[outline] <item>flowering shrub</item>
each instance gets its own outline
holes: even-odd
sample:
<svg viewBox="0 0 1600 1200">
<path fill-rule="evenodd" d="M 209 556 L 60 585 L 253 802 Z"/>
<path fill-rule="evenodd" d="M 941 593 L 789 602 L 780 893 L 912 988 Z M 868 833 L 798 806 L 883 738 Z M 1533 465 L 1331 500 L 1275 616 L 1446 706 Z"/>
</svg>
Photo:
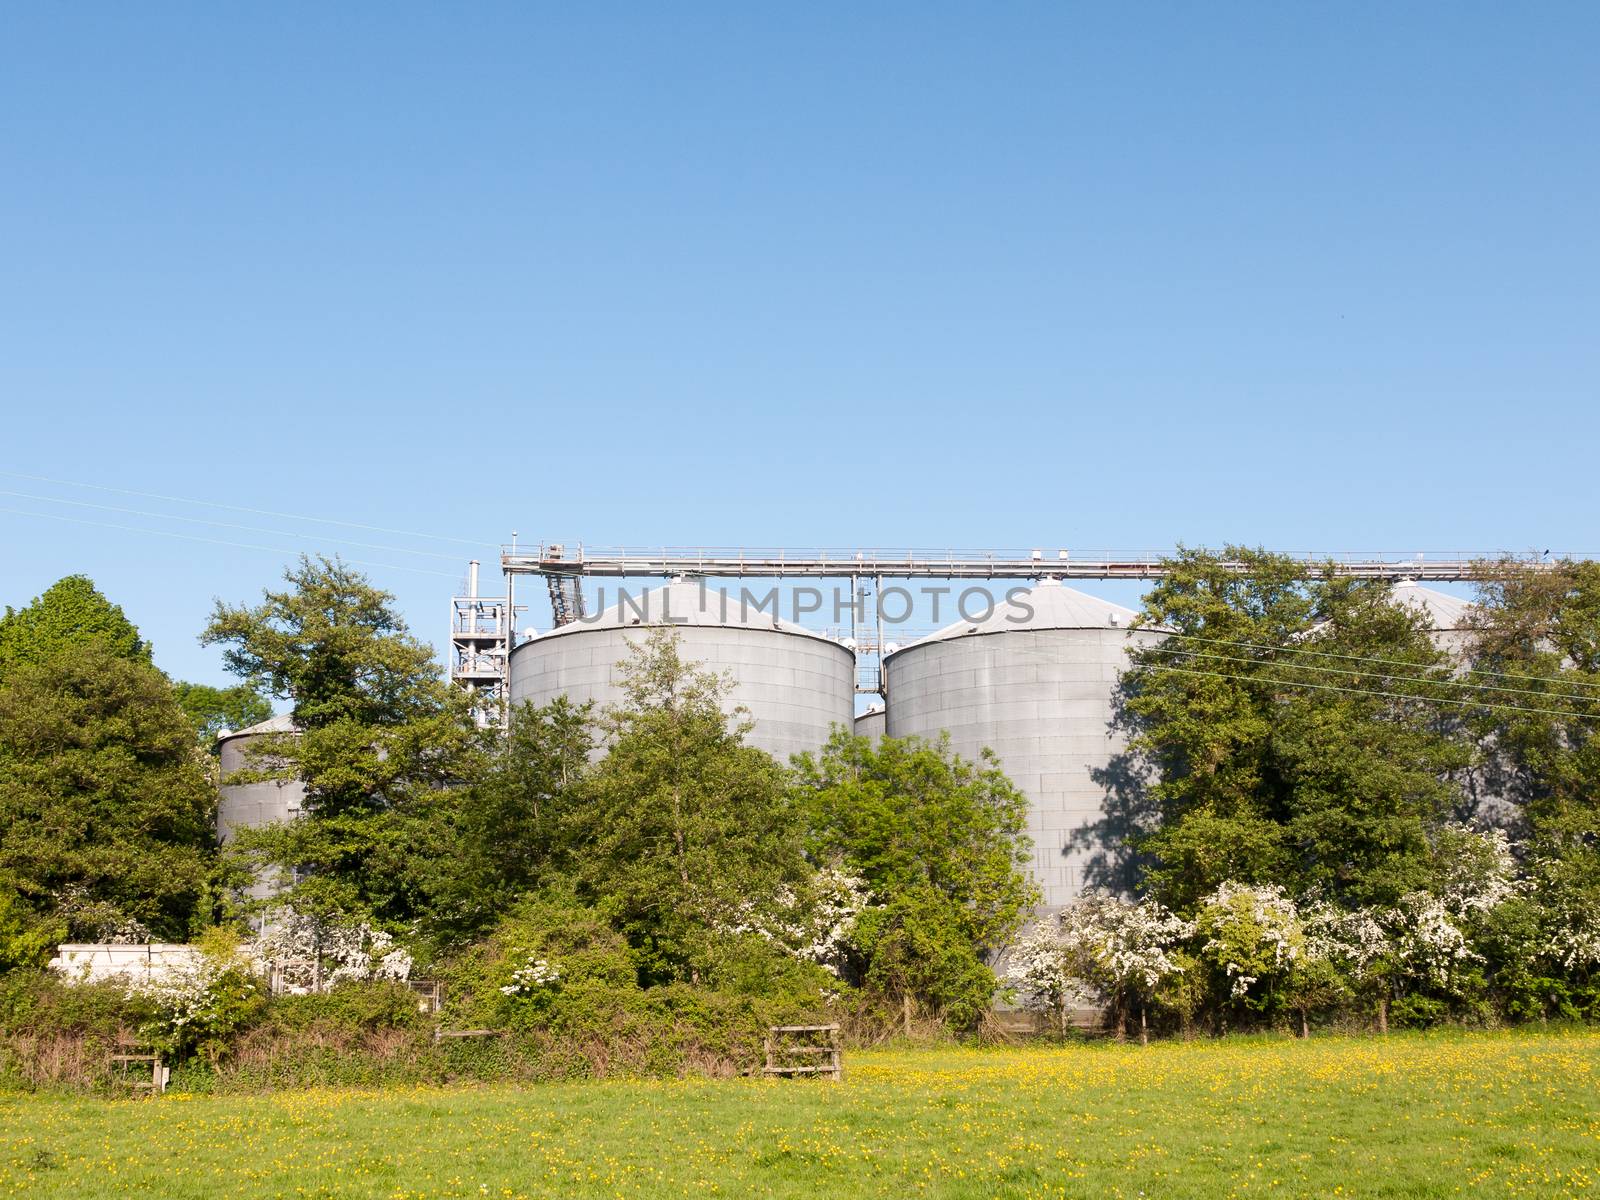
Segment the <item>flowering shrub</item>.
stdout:
<svg viewBox="0 0 1600 1200">
<path fill-rule="evenodd" d="M 278 908 L 267 914 L 262 933 L 252 946 L 252 956 L 259 972 L 276 976 L 280 990 L 296 994 L 331 988 L 342 982 L 376 979 L 404 980 L 409 978 L 413 960 L 408 952 L 395 945 L 393 936 L 362 921 L 342 921 L 303 914 L 291 908 Z"/>
<path fill-rule="evenodd" d="M 1358 983 L 1369 979 L 1390 962 L 1395 949 L 1390 930 L 1375 910 L 1365 908 L 1347 911 L 1320 899 L 1302 908 L 1301 921 L 1306 958 L 1333 963 L 1351 980 Z"/>
<path fill-rule="evenodd" d="M 1523 890 L 1517 879 L 1517 866 L 1508 837 L 1502 829 L 1479 831 L 1462 826 L 1450 826 L 1439 835 L 1436 856 L 1442 861 L 1442 877 L 1436 895 L 1446 912 L 1458 920 L 1488 912 Z"/>
<path fill-rule="evenodd" d="M 1275 998 L 1275 986 L 1306 953 L 1305 936 L 1296 905 L 1281 886 L 1227 882 L 1203 900 L 1196 921 L 1196 933 L 1205 939 L 1200 952 L 1227 979 L 1231 999 L 1258 1010 L 1270 1008 Z"/>
<path fill-rule="evenodd" d="M 1193 933 L 1193 926 L 1150 899 L 1135 903 L 1112 897 L 1088 896 L 1062 909 L 1053 922 L 1037 926 L 1024 937 L 1012 956 L 1007 976 L 1022 985 L 1033 1003 L 1064 1015 L 1068 1001 L 1077 993 L 1113 1003 L 1121 1029 L 1129 999 L 1146 999 L 1162 981 L 1183 969 L 1177 957 L 1177 947 Z"/>
<path fill-rule="evenodd" d="M 842 972 L 853 946 L 851 940 L 859 918 L 872 900 L 863 880 L 835 866 L 819 870 L 811 879 L 805 897 L 788 888 L 781 889 L 770 904 L 758 907 L 754 902 L 745 902 L 727 933 L 751 933 L 782 946 L 797 959 L 817 964 L 837 978 Z"/>
<path fill-rule="evenodd" d="M 1443 898 L 1419 892 L 1403 897 L 1398 907 L 1382 915 L 1389 925 L 1393 944 L 1396 974 L 1448 993 L 1454 991 L 1459 967 L 1483 959 L 1471 946 L 1466 935 Z"/>
<path fill-rule="evenodd" d="M 159 973 L 130 983 L 130 990 L 153 1004 L 157 1016 L 141 1030 L 146 1040 L 171 1057 L 180 1058 L 197 1048 L 214 1064 L 225 1051 L 228 1035 L 244 1025 L 258 1012 L 265 998 L 249 957 L 222 931 L 217 930 L 201 944 L 201 954 Z"/>
<path fill-rule="evenodd" d="M 1022 987 L 1024 1002 L 1031 1007 L 1061 1014 L 1074 992 L 1075 976 L 1064 945 L 1058 934 L 1059 921 L 1039 923 L 1029 929 L 1009 954 L 1007 977 Z"/>
<path fill-rule="evenodd" d="M 1574 905 L 1563 905 L 1553 908 L 1549 929 L 1540 950 L 1571 973 L 1588 972 L 1600 967 L 1600 915 L 1594 908 Z"/>
<path fill-rule="evenodd" d="M 509 983 L 498 988 L 501 993 L 509 997 L 531 998 L 555 987 L 560 981 L 560 969 L 546 959 L 529 956 L 523 965 L 513 970 Z"/>
</svg>

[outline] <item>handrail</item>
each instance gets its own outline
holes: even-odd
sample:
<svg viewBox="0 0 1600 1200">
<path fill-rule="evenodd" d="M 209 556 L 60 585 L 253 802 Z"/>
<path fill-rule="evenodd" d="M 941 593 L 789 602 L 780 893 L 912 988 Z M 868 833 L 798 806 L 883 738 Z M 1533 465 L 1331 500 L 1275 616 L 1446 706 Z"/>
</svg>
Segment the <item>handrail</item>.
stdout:
<svg viewBox="0 0 1600 1200">
<path fill-rule="evenodd" d="M 1096 579 L 1157 579 L 1169 573 L 1169 556 L 1160 553 L 1027 549 L 983 550 L 892 548 L 871 549 L 710 547 L 600 548 L 543 545 L 502 550 L 501 567 L 506 573 L 618 578 L 684 575 L 763 578 L 915 577 L 1005 579 L 1073 578 Z M 1458 582 L 1479 578 L 1493 563 L 1507 559 L 1533 568 L 1548 567 L 1565 558 L 1589 558 L 1593 555 L 1510 554 L 1493 551 L 1403 552 L 1305 552 L 1290 553 L 1310 577 L 1329 570 L 1340 576 Z M 1240 574 L 1249 572 L 1249 565 L 1235 560 L 1221 565 Z"/>
</svg>

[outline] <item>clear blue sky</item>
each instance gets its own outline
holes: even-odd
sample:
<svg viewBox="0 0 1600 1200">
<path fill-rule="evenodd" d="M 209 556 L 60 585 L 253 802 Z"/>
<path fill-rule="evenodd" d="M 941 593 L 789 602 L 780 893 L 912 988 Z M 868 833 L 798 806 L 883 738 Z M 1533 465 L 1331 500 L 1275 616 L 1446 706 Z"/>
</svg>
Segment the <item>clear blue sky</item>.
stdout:
<svg viewBox="0 0 1600 1200">
<path fill-rule="evenodd" d="M 1600 421 L 1600 5 L 1574 4 L 889 5 L 283 5 L 13 5 L 0 38 L 0 470 L 467 539 L 432 542 L 0 477 L 0 490 L 281 530 L 289 537 L 1 496 L 0 507 L 270 546 L 265 552 L 0 512 L 0 603 L 21 604 L 65 572 L 86 571 L 138 621 L 174 674 L 220 681 L 218 654 L 194 645 L 212 598 L 255 598 L 295 547 L 444 573 L 374 569 L 423 635 L 438 639 L 461 563 L 510 535 L 606 543 L 1021 546 L 1145 549 L 1236 540 L 1285 549 L 1600 549 L 1594 464 Z M 328 534 L 443 554 L 439 559 L 339 545 Z"/>
</svg>

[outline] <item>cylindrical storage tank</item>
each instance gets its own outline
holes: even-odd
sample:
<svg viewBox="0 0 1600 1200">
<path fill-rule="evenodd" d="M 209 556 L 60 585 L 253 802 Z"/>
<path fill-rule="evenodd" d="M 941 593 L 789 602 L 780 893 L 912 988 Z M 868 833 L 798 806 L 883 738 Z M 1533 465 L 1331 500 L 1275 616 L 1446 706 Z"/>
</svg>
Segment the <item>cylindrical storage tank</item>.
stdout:
<svg viewBox="0 0 1600 1200">
<path fill-rule="evenodd" d="M 959 622 L 885 657 L 888 700 L 886 730 L 891 737 L 916 736 L 931 740 L 947 731 L 954 751 L 974 761 L 986 746 L 996 752 L 1003 770 L 1029 800 L 1028 831 L 1033 841 L 1033 872 L 1045 909 L 1057 909 L 1091 887 L 1126 887 L 1114 869 L 1128 860 L 1122 833 L 1108 827 L 1119 789 L 1127 787 L 1116 762 L 1126 737 L 1113 726 L 1116 690 L 1131 648 L 1161 640 L 1157 631 L 1129 631 L 1135 612 L 1048 580 L 1000 605 L 984 620 Z"/>
<path fill-rule="evenodd" d="M 855 653 L 823 635 L 775 618 L 776 598 L 708 589 L 699 581 L 677 581 L 635 597 L 625 597 L 596 616 L 565 625 L 526 641 L 511 653 L 509 686 L 511 703 L 541 706 L 564 694 L 575 703 L 594 702 L 598 708 L 623 702 L 618 666 L 651 627 L 668 627 L 677 633 L 683 658 L 734 679 L 728 706 L 743 706 L 754 725 L 746 740 L 786 764 L 792 754 L 820 749 L 836 725 L 851 729 L 854 715 Z"/>
<path fill-rule="evenodd" d="M 1427 628 L 1435 645 L 1459 662 L 1464 660 L 1470 648 L 1469 620 L 1474 608 L 1470 602 L 1437 590 L 1425 587 L 1412 580 L 1402 580 L 1391 586 L 1390 597 L 1392 602 L 1424 617 Z"/>
<path fill-rule="evenodd" d="M 874 743 L 886 733 L 886 711 L 882 706 L 870 708 L 857 715 L 854 720 L 854 732 L 856 736 L 870 738 Z"/>
<path fill-rule="evenodd" d="M 304 784 L 297 779 L 272 779 L 241 783 L 228 783 L 229 776 L 243 769 L 261 769 L 264 764 L 250 759 L 247 750 L 265 735 L 295 733 L 290 716 L 275 716 L 238 732 L 223 735 L 218 744 L 220 785 L 217 815 L 217 834 L 219 843 L 226 844 L 238 829 L 264 826 L 296 818 L 303 808 L 306 792 Z M 267 880 L 259 877 L 248 890 L 252 898 L 265 899 L 275 890 Z"/>
<path fill-rule="evenodd" d="M 1392 586 L 1390 596 L 1392 602 L 1422 616 L 1431 640 L 1436 647 L 1450 656 L 1459 674 L 1468 669 L 1473 635 L 1469 622 L 1477 607 L 1467 600 L 1403 579 Z M 1471 767 L 1455 776 L 1474 823 L 1504 829 L 1520 837 L 1524 831 L 1525 815 L 1519 805 L 1504 796 L 1505 782 L 1513 770 L 1493 744 L 1479 744 L 1481 753 Z"/>
</svg>

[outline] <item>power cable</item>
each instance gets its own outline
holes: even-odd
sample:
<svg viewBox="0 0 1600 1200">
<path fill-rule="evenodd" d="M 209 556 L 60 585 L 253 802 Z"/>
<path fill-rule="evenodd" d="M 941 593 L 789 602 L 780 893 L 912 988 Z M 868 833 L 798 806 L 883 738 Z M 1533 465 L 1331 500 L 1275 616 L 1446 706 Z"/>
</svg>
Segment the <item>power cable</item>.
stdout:
<svg viewBox="0 0 1600 1200">
<path fill-rule="evenodd" d="M 1275 666 L 1289 669 L 1341 675 L 1363 678 L 1372 675 L 1382 675 L 1395 682 L 1409 682 L 1434 686 L 1520 695 L 1542 696 L 1547 698 L 1589 701 L 1600 697 L 1561 695 L 1535 689 L 1525 689 L 1489 684 L 1474 684 L 1451 679 L 1434 679 L 1423 676 L 1400 675 L 1392 672 L 1376 672 L 1298 663 L 1275 662 L 1265 659 L 1209 654 L 1180 647 L 1153 646 L 1141 648 L 1142 652 L 1175 655 L 1184 655 L 1194 658 L 1250 665 Z M 1417 664 L 1410 664 L 1418 669 L 1426 669 Z"/>
<path fill-rule="evenodd" d="M 1561 709 L 1550 709 L 1519 705 L 1501 704 L 1475 699 L 1460 699 L 1381 690 L 1353 688 L 1336 685 L 1298 681 L 1260 675 L 1240 675 L 1162 665 L 1155 669 L 1178 674 L 1224 679 L 1273 686 L 1302 687 L 1311 689 L 1427 703 L 1448 704 L 1460 707 L 1473 707 L 1502 711 L 1556 716 L 1580 720 L 1600 720 L 1600 715 Z M 1023 654 L 1054 663 L 1061 660 L 1041 650 L 1024 650 Z"/>
<path fill-rule="evenodd" d="M 294 538 L 308 536 L 303 532 L 275 529 L 171 514 L 0 489 L 0 495 L 43 502 L 186 523 Z M 319 541 L 453 561 L 459 561 L 459 555 L 365 542 L 329 535 L 316 535 Z"/>
<path fill-rule="evenodd" d="M 1565 710 L 1551 710 L 1523 706 L 1496 704 L 1474 700 L 1412 695 L 1290 680 L 1264 679 L 1258 676 L 1244 676 L 1174 667 L 1165 667 L 1161 669 L 1179 674 L 1294 687 L 1403 700 L 1414 700 L 1423 702 L 1492 709 L 1492 710 L 1558 716 L 1583 720 L 1600 720 L 1600 716 L 1572 712 Z"/>
<path fill-rule="evenodd" d="M 228 504 L 223 502 L 179 497 L 85 482 L 60 479 L 34 474 L 0 470 L 0 476 L 44 482 L 60 486 L 89 489 L 174 503 L 222 509 L 256 515 L 264 515 L 298 521 L 311 522 L 480 547 L 483 542 L 456 537 L 326 518 Z"/>
<path fill-rule="evenodd" d="M 1240 648 L 1256 649 L 1277 653 L 1287 653 L 1400 666 L 1418 666 L 1403 660 L 1397 660 L 1329 651 L 1310 650 L 1301 648 L 1222 639 L 1172 632 L 1153 627 L 1145 627 L 1149 632 L 1158 633 L 1163 637 L 1197 641 Z M 1499 678 L 1509 678 L 1527 681 L 1560 683 L 1565 686 L 1600 688 L 1600 683 L 1578 680 L 1550 680 L 1543 676 L 1509 672 L 1479 671 L 1475 674 Z"/>
<path fill-rule="evenodd" d="M 256 544 L 251 544 L 160 530 L 97 521 L 60 514 L 42 513 L 0 506 L 0 512 L 124 531 L 172 538 L 240 549 L 259 550 L 281 555 L 296 555 L 302 551 Z M 452 579 L 460 578 L 458 574 L 425 568 L 355 559 L 345 560 L 353 565 L 411 572 Z"/>
</svg>

